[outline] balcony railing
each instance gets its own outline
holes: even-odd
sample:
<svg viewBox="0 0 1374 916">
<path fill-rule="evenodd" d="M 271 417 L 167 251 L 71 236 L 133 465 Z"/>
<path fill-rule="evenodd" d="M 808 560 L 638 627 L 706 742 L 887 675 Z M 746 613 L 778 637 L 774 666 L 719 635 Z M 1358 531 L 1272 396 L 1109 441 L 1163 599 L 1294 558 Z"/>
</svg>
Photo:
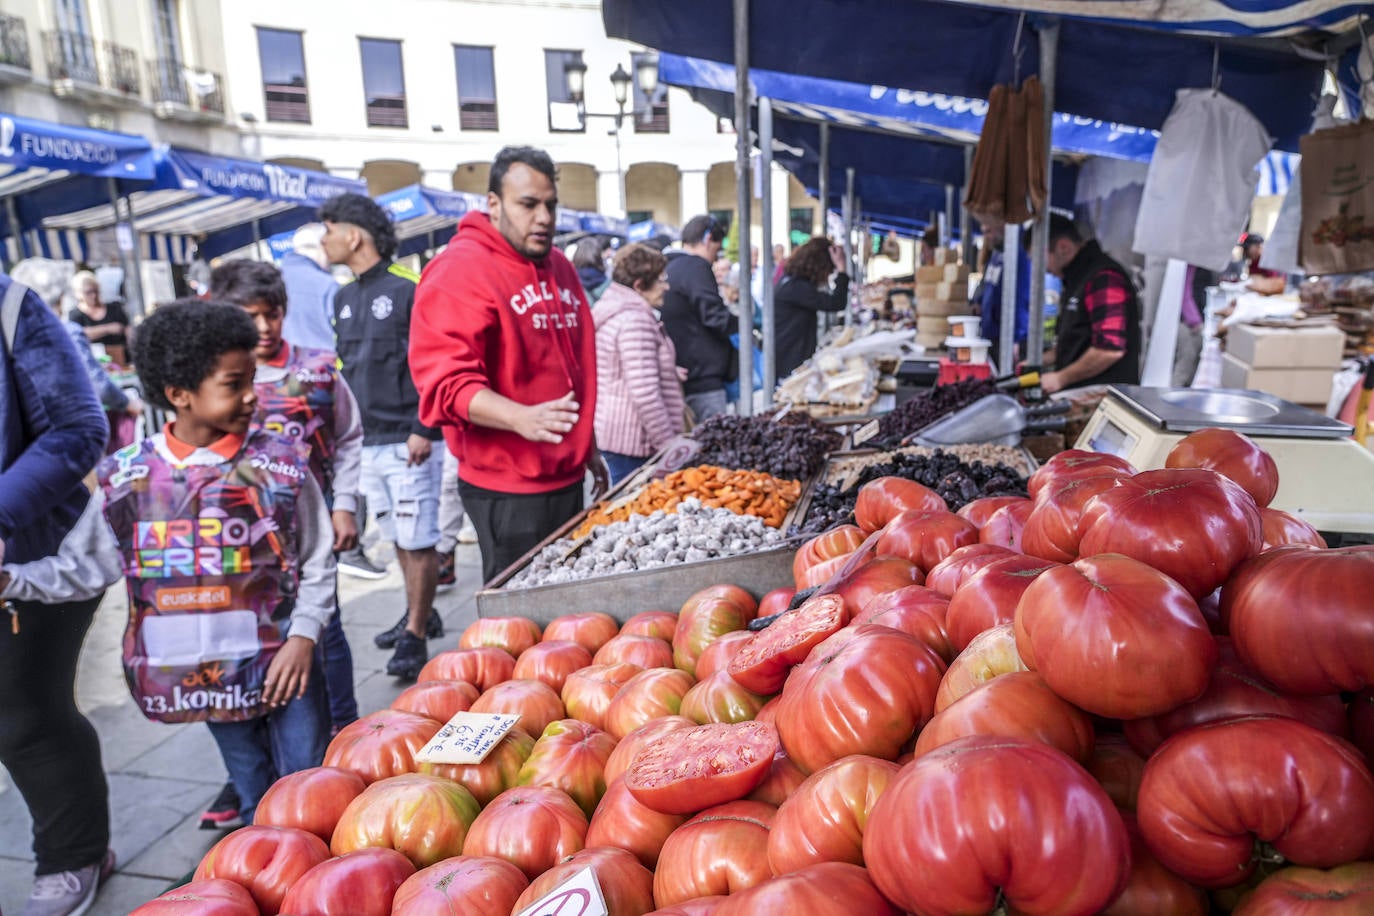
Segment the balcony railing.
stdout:
<svg viewBox="0 0 1374 916">
<path fill-rule="evenodd" d="M 498 122 L 497 105 L 494 101 L 461 101 L 460 106 L 460 128 L 464 130 L 478 130 L 495 131 L 499 129 Z"/>
<path fill-rule="evenodd" d="M 648 117 L 641 119 L 637 117 L 634 121 L 634 129 L 636 133 L 666 133 L 670 132 L 669 105 L 665 102 L 652 105 Z"/>
<path fill-rule="evenodd" d="M 149 62 L 148 69 L 153 103 L 171 103 L 185 107 L 191 110 L 209 114 L 223 115 L 225 111 L 222 80 L 218 73 L 202 69 L 188 67 L 178 60 L 169 58 L 160 58 Z"/>
<path fill-rule="evenodd" d="M 380 95 L 368 98 L 366 107 L 367 123 L 369 127 L 397 127 L 404 128 L 408 126 L 405 97 L 401 95 Z"/>
<path fill-rule="evenodd" d="M 89 36 L 81 33 L 65 31 L 48 31 L 44 35 L 49 73 L 53 81 L 69 81 L 137 97 L 141 91 L 139 56 L 133 49 L 110 42 L 97 42 Z"/>
<path fill-rule="evenodd" d="M 7 15 L 0 15 L 0 64 L 25 70 L 32 70 L 32 65 L 25 21 L 19 17 Z"/>
<path fill-rule="evenodd" d="M 264 83 L 266 118 L 270 122 L 311 123 L 307 87 L 302 85 L 271 83 Z"/>
</svg>

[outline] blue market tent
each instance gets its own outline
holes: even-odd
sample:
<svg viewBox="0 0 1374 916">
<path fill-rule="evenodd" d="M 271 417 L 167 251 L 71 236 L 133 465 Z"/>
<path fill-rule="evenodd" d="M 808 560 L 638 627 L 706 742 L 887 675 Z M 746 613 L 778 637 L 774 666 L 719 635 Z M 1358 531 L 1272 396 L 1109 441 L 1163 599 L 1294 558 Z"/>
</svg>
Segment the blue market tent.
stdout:
<svg viewBox="0 0 1374 916">
<path fill-rule="evenodd" d="M 471 193 L 434 189 L 415 184 L 379 196 L 375 199 L 392 217 L 395 224 L 399 243 L 398 254 L 404 256 L 434 249 L 447 243 L 454 233 L 457 224 L 467 212 L 486 209 L 485 197 Z"/>
<path fill-rule="evenodd" d="M 241 248 L 265 237 L 299 227 L 313 219 L 320 204 L 339 193 L 366 193 L 366 183 L 308 170 L 163 146 L 156 148 L 156 169 L 152 187 L 130 192 L 127 197 L 134 214 L 133 225 L 144 240 L 144 256 L 184 259 L 187 240 L 198 240 L 201 254 L 208 258 Z M 44 219 L 45 228 L 91 231 L 109 228 L 114 222 L 107 208 L 97 207 Z"/>
<path fill-rule="evenodd" d="M 556 232 L 560 235 L 587 234 L 609 235 L 623 237 L 627 234 L 629 227 L 628 221 L 623 218 L 607 216 L 592 212 L 561 208 L 557 212 Z"/>
<path fill-rule="evenodd" d="M 101 208 L 113 224 L 112 200 L 128 188 L 150 185 L 155 175 L 154 148 L 142 137 L 60 124 L 0 113 L 0 196 L 4 205 L 0 218 L 0 238 L 8 239 L 8 253 L 11 261 L 34 255 L 71 259 L 82 257 L 81 240 L 76 233 L 42 231 L 43 217 L 91 207 Z"/>
<path fill-rule="evenodd" d="M 646 220 L 630 225 L 626 233 L 627 240 L 631 242 L 645 242 L 662 236 L 676 241 L 679 237 L 678 228 L 652 220 Z"/>
</svg>

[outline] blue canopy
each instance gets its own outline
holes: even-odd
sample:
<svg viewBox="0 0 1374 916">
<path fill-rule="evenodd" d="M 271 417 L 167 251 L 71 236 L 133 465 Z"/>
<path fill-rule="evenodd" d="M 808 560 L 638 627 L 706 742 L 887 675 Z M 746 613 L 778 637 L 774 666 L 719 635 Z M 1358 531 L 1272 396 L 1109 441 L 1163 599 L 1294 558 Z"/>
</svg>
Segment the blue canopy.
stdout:
<svg viewBox="0 0 1374 916">
<path fill-rule="evenodd" d="M 623 218 L 607 216 L 592 212 L 560 208 L 557 217 L 556 231 L 560 234 L 583 233 L 623 236 L 627 234 L 629 227 L 628 221 Z"/>
<path fill-rule="evenodd" d="M 679 238 L 679 233 L 676 227 L 651 220 L 631 224 L 625 234 L 628 241 L 633 242 L 644 242 L 661 236 L 675 240 Z"/>
<path fill-rule="evenodd" d="M 1015 9 L 937 0 L 811 0 L 803 17 L 790 0 L 750 0 L 756 39 L 751 44 L 751 67 L 884 86 L 907 86 L 955 97 L 986 98 L 992 88 L 1038 72 L 1041 11 L 1060 16 L 1055 109 L 1096 121 L 1159 129 L 1172 108 L 1178 88 L 1213 86 L 1214 67 L 1220 90 L 1250 108 L 1283 150 L 1296 150 L 1298 138 L 1310 129 L 1313 98 L 1319 93 L 1327 57 L 1344 53 L 1353 39 L 1347 30 L 1352 18 L 1369 4 L 1348 4 L 1313 15 L 1310 10 L 1323 5 L 1292 0 L 1251 0 L 1234 8 L 1212 0 L 1170 5 L 1131 0 L 1019 0 Z M 654 0 L 603 0 L 603 18 L 608 34 L 669 52 L 724 62 L 733 60 L 732 0 L 704 0 L 691 4 Z M 1344 33 L 1337 36 L 1309 33 L 1313 26 Z M 862 47 L 856 47 L 855 35 L 862 32 Z"/>
<path fill-rule="evenodd" d="M 200 239 L 201 254 L 208 258 L 249 245 L 257 239 L 290 230 L 314 219 L 321 203 L 343 192 L 366 194 L 366 183 L 308 170 L 162 146 L 157 148 L 155 178 L 150 188 L 129 193 L 136 231 L 152 238 L 144 250 L 157 257 L 156 237 Z M 93 207 L 73 213 L 46 218 L 45 228 L 89 230 L 107 229 L 114 223 L 109 207 Z"/>
<path fill-rule="evenodd" d="M 470 193 L 429 188 L 416 184 L 377 196 L 376 200 L 391 216 L 395 224 L 399 244 L 397 253 L 402 256 L 418 253 L 447 243 L 454 233 L 458 223 L 467 212 L 486 209 L 485 196 Z"/>
</svg>

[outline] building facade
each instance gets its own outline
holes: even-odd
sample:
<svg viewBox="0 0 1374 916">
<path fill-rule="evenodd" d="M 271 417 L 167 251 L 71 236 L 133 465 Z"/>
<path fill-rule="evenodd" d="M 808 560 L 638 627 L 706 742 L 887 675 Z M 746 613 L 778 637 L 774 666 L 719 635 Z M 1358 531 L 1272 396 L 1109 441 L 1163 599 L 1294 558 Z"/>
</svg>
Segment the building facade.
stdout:
<svg viewBox="0 0 1374 916">
<path fill-rule="evenodd" d="M 489 160 L 505 144 L 545 147 L 560 165 L 560 197 L 565 206 L 675 225 L 707 210 L 726 219 L 736 211 L 734 133 L 681 89 L 658 89 L 650 98 L 632 80 L 621 120 L 611 76 L 618 68 L 633 76 L 642 48 L 605 37 L 598 0 L 82 0 L 0 0 L 0 109 L 39 118 L 118 130 L 210 152 L 292 164 L 365 180 L 374 195 L 417 182 L 440 188 L 485 192 Z M 768 181 L 775 205 L 774 238 L 785 241 L 789 228 L 819 224 L 818 208 L 796 181 L 779 171 Z M 585 73 L 584 100 L 576 104 L 568 80 L 569 65 Z"/>
</svg>

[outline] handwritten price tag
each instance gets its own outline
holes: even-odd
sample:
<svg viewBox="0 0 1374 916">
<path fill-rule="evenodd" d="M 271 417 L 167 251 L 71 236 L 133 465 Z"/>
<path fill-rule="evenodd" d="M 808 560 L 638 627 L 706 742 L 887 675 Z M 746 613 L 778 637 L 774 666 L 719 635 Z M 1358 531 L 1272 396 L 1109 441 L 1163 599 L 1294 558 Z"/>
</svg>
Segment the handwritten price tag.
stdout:
<svg viewBox="0 0 1374 916">
<path fill-rule="evenodd" d="M 594 872 L 591 866 L 583 869 L 555 888 L 530 907 L 520 911 L 514 916 L 610 916 Z"/>
<path fill-rule="evenodd" d="M 879 420 L 875 419 L 866 423 L 854 432 L 852 439 L 853 445 L 856 447 L 871 439 L 878 434 L 880 427 Z"/>
<path fill-rule="evenodd" d="M 452 717 L 414 757 L 415 762 L 454 764 L 479 764 L 519 720 L 519 715 L 511 714 L 459 712 Z"/>
</svg>

